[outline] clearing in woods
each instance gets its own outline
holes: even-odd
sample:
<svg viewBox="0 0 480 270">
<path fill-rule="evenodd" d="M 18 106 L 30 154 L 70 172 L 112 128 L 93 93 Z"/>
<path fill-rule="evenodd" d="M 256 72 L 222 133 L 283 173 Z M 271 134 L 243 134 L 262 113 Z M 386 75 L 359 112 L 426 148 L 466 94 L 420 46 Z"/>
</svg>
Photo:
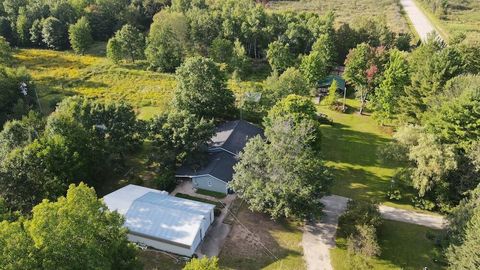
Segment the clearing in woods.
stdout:
<svg viewBox="0 0 480 270">
<path fill-rule="evenodd" d="M 394 0 L 312 0 L 308 1 L 276 1 L 270 3 L 271 8 L 275 10 L 311 11 L 324 14 L 329 11 L 334 11 L 336 18 L 336 24 L 338 25 L 342 23 L 355 23 L 356 20 L 363 18 L 379 17 L 380 18 L 385 19 L 390 28 L 395 32 L 410 32 L 408 21 L 406 20 L 398 3 Z"/>
</svg>

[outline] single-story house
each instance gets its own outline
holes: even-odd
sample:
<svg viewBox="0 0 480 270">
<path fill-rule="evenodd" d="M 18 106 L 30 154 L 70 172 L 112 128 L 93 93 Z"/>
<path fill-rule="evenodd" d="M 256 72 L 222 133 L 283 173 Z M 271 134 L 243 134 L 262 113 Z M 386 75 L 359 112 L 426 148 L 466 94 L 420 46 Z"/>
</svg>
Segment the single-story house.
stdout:
<svg viewBox="0 0 480 270">
<path fill-rule="evenodd" d="M 107 195 L 103 199 L 110 211 L 115 211 L 124 216 L 125 220 L 124 226 L 128 229 L 128 237 L 129 241 L 142 244 L 161 250 L 185 256 L 191 257 L 194 253 L 201 242 L 214 219 L 214 205 L 171 196 L 166 192 L 135 185 L 128 185 Z"/>
<path fill-rule="evenodd" d="M 258 135 L 263 136 L 263 131 L 260 127 L 243 120 L 232 121 L 226 122 L 216 128 L 216 133 L 211 140 L 205 162 L 201 162 L 204 166 L 194 165 L 194 166 L 185 164 L 176 171 L 176 178 L 191 179 L 194 188 L 203 189 L 223 193 L 229 193 L 228 184 L 232 179 L 234 171 L 232 167 L 237 163 L 239 154 L 247 144 L 248 140 Z"/>
</svg>

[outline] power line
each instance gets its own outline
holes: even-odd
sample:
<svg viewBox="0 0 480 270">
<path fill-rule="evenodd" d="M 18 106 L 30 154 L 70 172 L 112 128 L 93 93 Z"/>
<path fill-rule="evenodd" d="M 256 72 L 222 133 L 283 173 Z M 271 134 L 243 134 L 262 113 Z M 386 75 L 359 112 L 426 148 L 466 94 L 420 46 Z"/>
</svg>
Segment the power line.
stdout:
<svg viewBox="0 0 480 270">
<path fill-rule="evenodd" d="M 262 246 L 267 252 L 267 254 L 268 254 L 274 258 L 275 260 L 280 261 L 280 269 L 283 269 L 283 261 L 280 260 L 271 250 L 266 247 L 264 243 L 260 240 L 261 238 L 257 235 L 248 229 L 238 218 L 232 211 L 230 211 L 229 207 L 226 207 L 226 204 L 225 204 L 221 201 L 217 199 L 218 202 L 222 204 L 225 208 L 232 216 L 238 224 L 242 227 L 250 234 L 258 237 L 258 240 L 253 239 Z M 243 202 L 243 198 L 241 202 L 242 204 Z"/>
</svg>

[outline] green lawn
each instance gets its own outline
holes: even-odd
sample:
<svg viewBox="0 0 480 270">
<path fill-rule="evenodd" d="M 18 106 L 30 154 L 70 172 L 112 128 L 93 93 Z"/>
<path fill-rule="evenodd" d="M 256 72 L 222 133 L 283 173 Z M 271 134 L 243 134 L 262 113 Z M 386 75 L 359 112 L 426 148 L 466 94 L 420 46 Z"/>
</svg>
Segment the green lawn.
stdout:
<svg viewBox="0 0 480 270">
<path fill-rule="evenodd" d="M 218 208 L 221 209 L 223 209 L 225 205 L 220 202 L 218 202 L 202 198 L 182 193 L 178 193 L 174 195 L 177 197 L 187 199 L 201 202 L 214 205 Z"/>
<path fill-rule="evenodd" d="M 363 115 L 359 115 L 356 111 L 358 104 L 356 100 L 348 99 L 348 105 L 352 108 L 351 112 L 345 113 L 333 111 L 323 106 L 319 106 L 319 110 L 329 116 L 334 122 L 334 126 L 322 126 L 322 149 L 323 157 L 326 161 L 326 165 L 330 168 L 334 176 L 334 185 L 331 193 L 355 199 L 368 200 L 374 200 L 389 205 L 400 208 L 409 209 L 414 209 L 411 205 L 412 192 L 405 192 L 402 200 L 393 202 L 389 201 L 385 197 L 390 185 L 390 179 L 394 175 L 395 170 L 399 168 L 399 164 L 384 163 L 379 159 L 377 154 L 379 147 L 388 143 L 391 139 L 391 130 L 379 126 L 371 116 Z"/>
<path fill-rule="evenodd" d="M 196 193 L 200 194 L 217 198 L 221 199 L 226 197 L 226 194 L 218 192 L 216 192 L 208 190 L 201 189 L 197 189 Z"/>
<path fill-rule="evenodd" d="M 440 232 L 421 226 L 399 222 L 391 221 L 384 221 L 384 223 L 379 229 L 379 244 L 381 248 L 381 254 L 379 258 L 370 260 L 369 261 L 373 269 L 381 270 L 400 269 L 422 269 L 427 266 L 429 270 L 440 269 L 444 268 L 440 265 L 433 261 L 441 255 L 440 251 L 434 244 L 434 236 L 439 234 Z M 343 238 L 337 238 L 337 247 L 331 251 L 332 264 L 336 270 L 353 269 L 349 267 L 349 257 L 346 248 L 346 240 Z"/>
<path fill-rule="evenodd" d="M 277 10 L 284 10 L 307 11 L 317 12 L 323 14 L 331 10 L 335 11 L 337 25 L 344 23 L 353 23 L 361 17 L 375 17 L 384 18 L 392 30 L 396 32 L 411 32 L 407 22 L 395 0 L 311 0 L 309 1 L 279 1 L 271 2 L 272 9 Z"/>
</svg>

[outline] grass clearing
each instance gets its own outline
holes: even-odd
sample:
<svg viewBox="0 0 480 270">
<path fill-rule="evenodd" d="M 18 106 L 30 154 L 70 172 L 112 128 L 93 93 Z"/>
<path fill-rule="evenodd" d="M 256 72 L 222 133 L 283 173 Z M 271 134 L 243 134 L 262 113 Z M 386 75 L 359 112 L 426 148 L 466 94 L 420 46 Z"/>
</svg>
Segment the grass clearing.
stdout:
<svg viewBox="0 0 480 270">
<path fill-rule="evenodd" d="M 358 107 L 358 101 L 353 99 L 348 99 L 346 104 L 356 112 L 344 113 L 333 111 L 324 106 L 318 106 L 319 111 L 326 114 L 335 123 L 331 126 L 322 126 L 322 149 L 323 157 L 334 176 L 334 185 L 332 189 L 332 193 L 338 195 L 361 200 L 372 200 L 392 206 L 404 209 L 412 209 L 411 200 L 413 193 L 409 191 L 404 192 L 402 200 L 393 202 L 387 200 L 386 194 L 390 186 L 390 181 L 395 172 L 401 166 L 398 164 L 391 164 L 382 162 L 377 156 L 377 152 L 380 147 L 390 142 L 392 131 L 385 128 L 381 128 L 372 117 L 365 115 L 359 115 L 356 111 Z"/>
<path fill-rule="evenodd" d="M 60 52 L 56 51 L 35 49 L 21 49 L 16 52 L 15 57 L 19 66 L 25 66 L 34 79 L 44 113 L 50 113 L 58 102 L 66 96 L 79 95 L 115 101 L 125 101 L 131 104 L 145 118 L 149 117 L 156 113 L 166 110 L 171 99 L 172 93 L 176 83 L 173 75 L 141 70 L 141 63 L 135 64 L 114 65 L 104 57 L 89 55 L 77 55 L 69 51 Z"/>
<path fill-rule="evenodd" d="M 400 8 L 395 0 L 321 0 L 311 0 L 309 1 L 279 1 L 271 2 L 271 8 L 275 10 L 311 11 L 323 14 L 331 10 L 335 12 L 336 16 L 336 24 L 339 25 L 343 23 L 355 23 L 355 21 L 362 17 L 375 17 L 384 18 L 391 29 L 396 32 L 410 32 L 410 29 L 406 20 L 402 13 Z"/>
<path fill-rule="evenodd" d="M 302 233 L 297 224 L 289 222 L 275 222 L 265 215 L 251 212 L 244 204 L 240 210 L 237 216 L 240 221 L 245 227 L 235 222 L 219 256 L 221 269 L 249 270 L 254 269 L 292 269 L 301 270 L 306 268 L 303 258 L 303 249 L 301 245 L 302 237 Z M 269 254 L 268 249 L 273 255 Z"/>
<path fill-rule="evenodd" d="M 379 258 L 368 260 L 373 269 L 381 270 L 400 269 L 422 269 L 426 267 L 431 270 L 444 268 L 440 265 L 433 261 L 441 255 L 441 252 L 435 245 L 433 238 L 442 232 L 421 226 L 399 222 L 385 220 L 383 225 L 379 229 L 379 244 L 382 252 Z M 330 251 L 333 267 L 337 270 L 351 269 L 348 264 L 348 253 L 346 249 L 346 239 L 338 237 L 336 240 L 338 246 Z"/>
</svg>

